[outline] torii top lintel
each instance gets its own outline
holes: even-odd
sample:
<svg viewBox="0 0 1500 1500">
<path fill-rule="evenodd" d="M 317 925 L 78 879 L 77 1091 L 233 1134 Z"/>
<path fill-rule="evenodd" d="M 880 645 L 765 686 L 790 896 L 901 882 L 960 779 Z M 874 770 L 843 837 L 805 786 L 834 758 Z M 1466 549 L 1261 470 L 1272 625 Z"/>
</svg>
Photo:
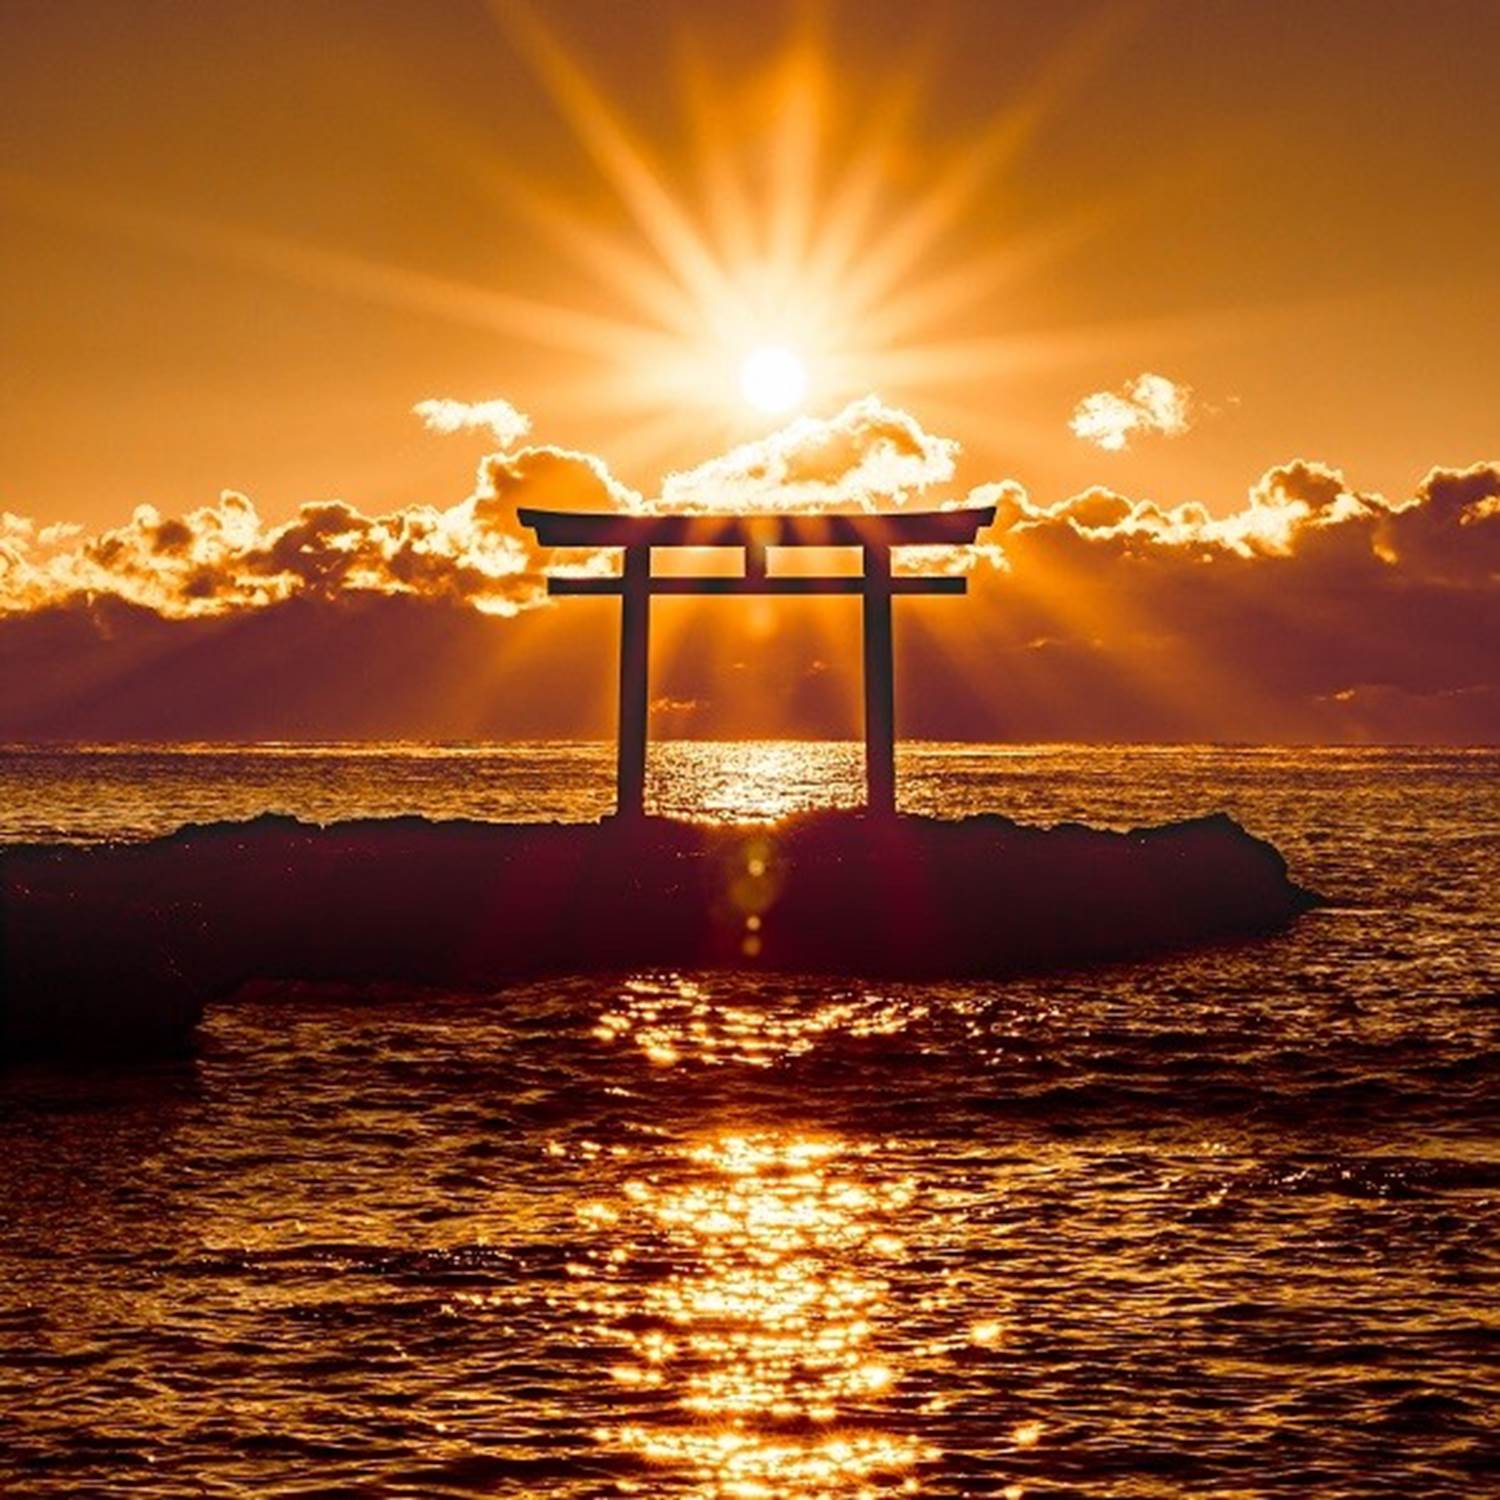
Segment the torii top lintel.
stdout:
<svg viewBox="0 0 1500 1500">
<path fill-rule="evenodd" d="M 966 592 L 966 579 L 960 575 L 891 574 L 891 547 L 971 544 L 996 515 L 994 507 L 967 507 L 936 511 L 885 513 L 760 513 L 636 514 L 519 510 L 519 523 L 535 532 L 540 545 L 569 548 L 624 548 L 624 563 L 618 575 L 548 578 L 551 595 L 619 595 L 622 601 L 617 804 L 620 815 L 639 816 L 644 812 L 650 599 L 653 594 L 857 594 L 862 595 L 867 807 L 872 814 L 892 814 L 895 802 L 893 646 L 890 599 L 896 594 Z M 653 576 L 650 556 L 655 547 L 696 548 L 735 547 L 745 549 L 745 573 L 733 576 Z M 861 548 L 864 566 L 860 574 L 822 577 L 769 574 L 767 552 L 771 547 Z"/>
<path fill-rule="evenodd" d="M 979 530 L 994 521 L 995 507 L 968 507 L 937 511 L 833 513 L 803 512 L 636 514 L 521 509 L 519 523 L 535 531 L 540 545 L 567 547 L 662 546 L 689 547 L 740 546 L 843 546 L 958 545 L 974 542 Z"/>
</svg>

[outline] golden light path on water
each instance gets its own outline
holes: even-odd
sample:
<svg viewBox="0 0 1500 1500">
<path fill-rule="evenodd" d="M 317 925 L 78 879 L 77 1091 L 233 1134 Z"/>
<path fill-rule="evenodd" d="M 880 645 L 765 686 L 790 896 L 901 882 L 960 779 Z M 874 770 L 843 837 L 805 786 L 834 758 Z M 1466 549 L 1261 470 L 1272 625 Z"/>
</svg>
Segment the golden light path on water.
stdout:
<svg viewBox="0 0 1500 1500">
<path fill-rule="evenodd" d="M 894 1034 L 921 1020 L 928 1008 L 907 998 L 882 1002 L 870 995 L 832 999 L 807 1012 L 769 1011 L 752 1003 L 737 1004 L 689 979 L 677 978 L 668 983 L 650 979 L 632 979 L 623 987 L 619 1004 L 601 1017 L 594 1034 L 603 1042 L 623 1041 L 635 1045 L 651 1062 L 669 1066 L 685 1056 L 697 1064 L 767 1067 L 811 1051 L 828 1036 L 863 1037 Z"/>
<path fill-rule="evenodd" d="M 669 747 L 659 746 L 648 765 L 648 799 L 656 811 L 711 822 L 772 821 L 820 806 L 857 804 L 864 796 L 862 747 L 848 742 L 834 747 L 785 740 L 728 742 L 678 741 Z"/>
<path fill-rule="evenodd" d="M 900 1228 L 920 1189 L 910 1173 L 892 1174 L 884 1158 L 900 1143 L 758 1129 L 712 1136 L 659 1158 L 654 1169 L 628 1178 L 614 1199 L 596 1199 L 579 1207 L 580 1220 L 611 1238 L 612 1249 L 572 1268 L 580 1283 L 579 1309 L 623 1353 L 609 1377 L 626 1390 L 662 1393 L 675 1415 L 665 1423 L 625 1422 L 597 1429 L 598 1442 L 674 1472 L 704 1498 L 920 1492 L 922 1470 L 942 1458 L 936 1445 L 882 1424 L 881 1402 L 895 1399 L 913 1361 L 940 1367 L 958 1346 L 993 1347 L 1003 1331 L 994 1319 L 967 1326 L 950 1288 L 938 1277 L 919 1311 L 948 1323 L 948 1331 L 925 1343 L 882 1341 L 880 1331 L 915 1310 L 894 1308 L 887 1270 L 908 1253 Z M 830 1037 L 888 1037 L 920 1021 L 922 1008 L 864 993 L 806 1010 L 774 1009 L 674 976 L 628 980 L 593 1032 L 602 1045 L 631 1047 L 668 1076 L 682 1065 L 770 1067 L 813 1050 Z M 771 821 L 809 806 L 804 785 L 820 771 L 800 744 L 783 742 L 733 747 L 678 745 L 666 795 L 692 804 L 698 817 Z M 840 801 L 857 801 L 863 764 L 851 745 L 838 787 Z M 1001 1439 L 1014 1448 L 1032 1447 L 1042 1436 L 1042 1423 L 1024 1422 Z M 912 1409 L 931 1417 L 946 1406 L 941 1393 L 916 1400 Z M 747 944 L 756 942 L 759 905 L 747 898 Z M 666 1273 L 641 1281 L 632 1262 L 665 1263 Z M 923 1390 L 942 1385 L 935 1368 L 924 1372 Z M 1003 1495 L 1018 1500 L 1024 1489 L 1011 1484 Z"/>
<path fill-rule="evenodd" d="M 942 1371 L 954 1357 L 995 1347 L 1003 1336 L 999 1321 L 966 1322 L 962 1297 L 943 1273 L 913 1305 L 898 1306 L 890 1277 L 911 1253 L 903 1230 L 925 1211 L 919 1179 L 895 1161 L 903 1143 L 787 1128 L 723 1130 L 646 1153 L 612 1193 L 579 1205 L 578 1217 L 597 1249 L 569 1267 L 590 1336 L 620 1350 L 608 1376 L 623 1393 L 660 1398 L 657 1420 L 627 1420 L 597 1428 L 597 1442 L 663 1470 L 704 1498 L 917 1492 L 942 1452 L 912 1429 L 946 1409 Z M 593 1033 L 602 1044 L 636 1050 L 669 1086 L 681 1068 L 723 1064 L 764 1067 L 807 1052 L 834 1036 L 888 1036 L 921 1020 L 912 1007 L 865 993 L 804 1012 L 758 1007 L 679 976 L 627 981 Z M 1043 1425 L 1032 1420 L 996 1437 L 1012 1450 L 1036 1445 Z M 915 1315 L 933 1332 L 914 1341 L 905 1325 Z M 556 1141 L 548 1149 L 558 1156 L 580 1148 Z M 1014 1500 L 1024 1491 L 1013 1484 L 1002 1492 Z"/>
<path fill-rule="evenodd" d="M 889 1286 L 881 1267 L 904 1250 L 895 1226 L 916 1189 L 910 1179 L 882 1180 L 876 1174 L 879 1147 L 779 1132 L 714 1136 L 686 1149 L 671 1171 L 629 1178 L 617 1202 L 597 1201 L 580 1207 L 585 1221 L 634 1231 L 601 1267 L 588 1267 L 581 1303 L 599 1331 L 619 1341 L 624 1357 L 609 1373 L 619 1385 L 667 1390 L 683 1420 L 659 1425 L 630 1423 L 598 1430 L 598 1440 L 686 1473 L 704 1496 L 812 1495 L 866 1484 L 877 1476 L 903 1476 L 902 1488 L 916 1488 L 909 1471 L 936 1451 L 908 1437 L 842 1424 L 849 1404 L 889 1390 L 901 1374 L 878 1344 L 877 1331 Z M 632 1254 L 664 1259 L 673 1269 L 641 1286 L 629 1274 Z"/>
</svg>

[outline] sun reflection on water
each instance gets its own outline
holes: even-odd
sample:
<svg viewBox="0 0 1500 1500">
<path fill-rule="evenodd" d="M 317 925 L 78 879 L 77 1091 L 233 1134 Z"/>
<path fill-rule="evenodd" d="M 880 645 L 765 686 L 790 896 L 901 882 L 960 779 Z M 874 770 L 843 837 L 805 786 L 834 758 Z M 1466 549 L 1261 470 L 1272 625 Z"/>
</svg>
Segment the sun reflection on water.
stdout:
<svg viewBox="0 0 1500 1500">
<path fill-rule="evenodd" d="M 813 808 L 858 805 L 864 798 L 862 746 L 850 743 L 830 744 L 783 740 L 722 742 L 674 741 L 653 745 L 648 775 L 648 800 L 654 812 L 706 822 L 769 823 Z"/>
<path fill-rule="evenodd" d="M 879 1146 L 780 1131 L 710 1136 L 661 1159 L 659 1169 L 626 1179 L 614 1201 L 585 1204 L 579 1214 L 592 1225 L 610 1224 L 617 1241 L 610 1253 L 580 1272 L 582 1306 L 598 1334 L 623 1351 L 609 1373 L 622 1392 L 659 1393 L 666 1419 L 600 1426 L 598 1441 L 654 1466 L 669 1466 L 704 1496 L 818 1495 L 834 1490 L 916 1489 L 915 1469 L 938 1455 L 929 1445 L 881 1429 L 883 1401 L 902 1380 L 901 1364 L 879 1345 L 879 1331 L 890 1314 L 887 1269 L 905 1251 L 896 1226 L 916 1191 L 911 1178 L 878 1176 Z"/>
<path fill-rule="evenodd" d="M 928 1007 L 908 995 L 899 999 L 866 988 L 851 988 L 846 994 L 830 990 L 821 1002 L 805 1007 L 767 1005 L 763 996 L 746 1000 L 690 979 L 672 976 L 634 978 L 623 986 L 616 1005 L 599 1017 L 592 1034 L 603 1043 L 632 1045 L 652 1062 L 664 1067 L 683 1062 L 713 1066 L 729 1064 L 767 1068 L 806 1053 L 832 1038 L 869 1038 L 895 1035 L 920 1023 Z"/>
</svg>

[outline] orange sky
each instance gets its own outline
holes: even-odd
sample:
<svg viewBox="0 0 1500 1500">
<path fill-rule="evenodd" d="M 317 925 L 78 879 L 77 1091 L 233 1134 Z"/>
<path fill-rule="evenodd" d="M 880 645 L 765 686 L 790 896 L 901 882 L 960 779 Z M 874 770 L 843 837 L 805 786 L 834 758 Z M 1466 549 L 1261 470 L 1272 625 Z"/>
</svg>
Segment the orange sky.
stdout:
<svg viewBox="0 0 1500 1500">
<path fill-rule="evenodd" d="M 1500 376 L 1491 347 L 1500 298 L 1500 128 L 1487 105 L 1500 18 L 1490 3 L 974 4 L 757 7 L 614 3 L 182 4 L 11 0 L 0 17 L 0 340 L 7 374 L 0 423 L 0 584 L 10 615 L 0 617 L 0 670 L 46 666 L 32 615 L 106 586 L 76 558 L 144 503 L 168 519 L 202 511 L 230 489 L 254 503 L 259 548 L 306 503 L 339 499 L 363 518 L 449 511 L 475 492 L 474 465 L 500 442 L 479 431 L 434 436 L 410 411 L 428 398 L 512 402 L 533 424 L 507 448 L 598 455 L 619 495 L 657 496 L 668 472 L 694 469 L 780 425 L 738 398 L 738 361 L 755 343 L 792 343 L 808 358 L 808 417 L 829 422 L 870 391 L 929 442 L 956 441 L 953 464 L 873 503 L 960 498 L 981 486 L 1022 486 L 1021 526 L 964 603 L 921 605 L 950 668 L 1022 652 L 972 723 L 914 701 L 944 731 L 1150 733 L 1469 738 L 1493 726 L 1494 512 L 1488 480 L 1423 489 L 1429 469 L 1468 470 L 1500 455 Z M 725 665 L 767 649 L 752 623 L 738 624 L 716 658 L 659 663 L 676 701 L 707 701 Z M 1276 650 L 1313 652 L 1326 671 L 1300 675 L 1268 661 L 1248 688 L 1226 687 L 1234 640 L 1272 612 Z M 592 653 L 557 609 L 550 624 L 489 621 L 567 671 Z M 1129 522 L 1137 562 L 1117 567 L 1123 511 L 1084 516 L 1074 498 L 1097 487 L 1179 517 L 1174 528 Z M 87 727 L 119 686 L 99 663 L 67 715 L 50 701 L 9 731 Z M 292 590 L 244 563 L 210 612 L 279 607 Z M 467 549 L 435 591 L 473 601 L 472 570 L 511 565 Z M 771 711 L 767 730 L 838 728 L 828 706 Z M 1042 674 L 1018 723 L 1001 711 L 1051 650 L 1074 653 Z M 1222 565 L 1187 584 L 1181 564 L 1206 546 Z M 1387 695 L 1374 718 L 1339 717 L 1359 693 Z M 163 608 L 134 562 L 123 597 Z M 681 729 L 741 729 L 722 704 Z M 1144 372 L 1176 403 L 1153 425 Z M 1085 691 L 1113 711 L 1041 710 Z M 1338 470 L 1302 469 L 1280 488 L 1263 474 L 1297 460 Z M 515 722 L 485 709 L 481 728 L 506 733 Z M 847 645 L 847 629 L 830 615 L 828 649 Z M 1406 705 L 1435 690 L 1467 700 Z"/>
</svg>

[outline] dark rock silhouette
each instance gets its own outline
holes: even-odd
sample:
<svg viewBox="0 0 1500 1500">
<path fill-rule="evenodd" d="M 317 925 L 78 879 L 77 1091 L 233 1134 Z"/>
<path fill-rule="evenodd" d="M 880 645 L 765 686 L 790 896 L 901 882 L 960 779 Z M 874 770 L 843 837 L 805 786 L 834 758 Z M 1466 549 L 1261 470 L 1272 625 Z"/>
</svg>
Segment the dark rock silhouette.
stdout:
<svg viewBox="0 0 1500 1500">
<path fill-rule="evenodd" d="M 185 1046 L 205 1004 L 255 979 L 482 988 L 540 975 L 668 967 L 763 968 L 874 977 L 997 977 L 1041 968 L 1144 957 L 1195 944 L 1243 938 L 1280 929 L 1318 899 L 1289 880 L 1281 855 L 1222 814 L 1123 834 L 1073 825 L 1029 829 L 997 815 L 953 821 L 818 812 L 767 827 L 698 825 L 653 818 L 584 825 L 504 825 L 409 818 L 317 826 L 270 815 L 244 823 L 192 826 L 152 843 L 89 848 L 26 846 L 0 855 L 0 1029 L 8 1055 L 152 1052 Z"/>
</svg>

